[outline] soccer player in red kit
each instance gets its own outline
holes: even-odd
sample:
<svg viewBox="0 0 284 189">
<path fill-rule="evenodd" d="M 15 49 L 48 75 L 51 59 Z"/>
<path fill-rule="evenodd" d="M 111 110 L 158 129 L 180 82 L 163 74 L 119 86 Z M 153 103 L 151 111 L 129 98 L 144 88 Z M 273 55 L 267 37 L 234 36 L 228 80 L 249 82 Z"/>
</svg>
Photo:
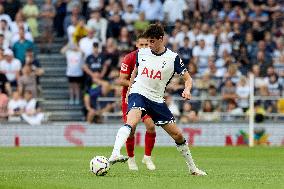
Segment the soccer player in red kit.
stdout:
<svg viewBox="0 0 284 189">
<path fill-rule="evenodd" d="M 136 58 L 137 50 L 131 52 L 125 56 L 121 64 L 120 76 L 119 77 L 118 83 L 122 86 L 123 86 L 122 93 L 122 103 L 123 121 L 126 122 L 127 110 L 127 106 L 126 97 L 130 81 L 132 71 L 134 70 L 136 62 Z M 146 126 L 145 141 L 145 151 L 144 156 L 142 160 L 142 163 L 146 164 L 147 168 L 150 170 L 155 170 L 155 166 L 151 158 L 151 153 L 153 149 L 155 141 L 156 135 L 155 129 L 155 125 L 153 121 L 150 116 L 146 115 L 142 118 L 142 120 Z M 138 170 L 138 167 L 135 161 L 134 150 L 135 140 L 135 136 L 133 135 L 128 138 L 126 142 L 126 149 L 129 157 L 128 161 L 128 165 L 130 170 Z M 141 35 L 137 37 L 136 46 L 138 49 L 141 48 L 147 48 L 148 46 L 148 42 L 146 38 L 145 38 L 142 33 Z"/>
</svg>

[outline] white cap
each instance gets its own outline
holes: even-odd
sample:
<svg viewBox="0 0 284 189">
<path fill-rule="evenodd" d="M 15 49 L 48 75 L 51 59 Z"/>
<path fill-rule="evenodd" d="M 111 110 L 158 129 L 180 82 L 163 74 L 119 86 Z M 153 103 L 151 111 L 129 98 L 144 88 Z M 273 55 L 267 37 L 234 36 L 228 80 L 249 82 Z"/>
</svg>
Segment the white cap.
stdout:
<svg viewBox="0 0 284 189">
<path fill-rule="evenodd" d="M 13 56 L 14 54 L 12 50 L 8 48 L 4 50 L 4 55 Z"/>
</svg>

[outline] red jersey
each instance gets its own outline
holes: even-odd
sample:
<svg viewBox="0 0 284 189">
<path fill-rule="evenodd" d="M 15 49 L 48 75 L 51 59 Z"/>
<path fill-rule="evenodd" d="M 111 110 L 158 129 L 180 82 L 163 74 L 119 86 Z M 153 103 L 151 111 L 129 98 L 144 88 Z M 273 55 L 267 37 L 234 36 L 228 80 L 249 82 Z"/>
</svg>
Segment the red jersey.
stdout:
<svg viewBox="0 0 284 189">
<path fill-rule="evenodd" d="M 136 51 L 133 51 L 127 54 L 124 58 L 121 64 L 121 66 L 120 73 L 124 74 L 128 74 L 128 80 L 130 80 L 133 69 L 134 70 L 136 62 L 137 52 L 139 50 L 134 50 Z M 128 90 L 128 89 L 129 88 L 124 86 L 122 90 L 122 100 L 124 101 L 126 97 L 126 94 Z"/>
<path fill-rule="evenodd" d="M 128 80 L 130 80 L 131 76 L 132 73 L 134 69 L 136 64 L 137 53 L 138 49 L 127 54 L 124 58 L 121 64 L 121 66 L 120 73 L 124 74 L 128 74 Z M 122 105 L 123 119 L 126 124 L 127 114 L 127 105 L 125 99 L 126 99 L 126 95 L 128 90 L 128 87 L 123 87 L 121 94 L 122 98 Z M 145 115 L 142 119 L 143 122 L 147 119 L 152 117 Z"/>
</svg>

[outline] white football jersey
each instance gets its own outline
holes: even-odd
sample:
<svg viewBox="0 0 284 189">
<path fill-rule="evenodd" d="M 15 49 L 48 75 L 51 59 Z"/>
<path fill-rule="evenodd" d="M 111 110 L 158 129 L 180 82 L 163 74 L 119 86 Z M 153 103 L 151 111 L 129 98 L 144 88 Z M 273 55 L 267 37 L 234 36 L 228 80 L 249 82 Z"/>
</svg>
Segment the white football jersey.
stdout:
<svg viewBox="0 0 284 189">
<path fill-rule="evenodd" d="M 138 49 L 140 50 L 137 53 L 136 67 L 138 68 L 138 72 L 133 84 L 130 89 L 130 93 L 136 93 L 140 94 L 144 96 L 150 100 L 155 102 L 162 103 L 164 102 L 164 95 L 166 87 L 175 73 L 179 74 L 183 74 L 187 71 L 179 56 L 174 52 L 167 48 L 166 48 L 164 52 L 159 55 L 155 53 L 149 48 Z"/>
</svg>

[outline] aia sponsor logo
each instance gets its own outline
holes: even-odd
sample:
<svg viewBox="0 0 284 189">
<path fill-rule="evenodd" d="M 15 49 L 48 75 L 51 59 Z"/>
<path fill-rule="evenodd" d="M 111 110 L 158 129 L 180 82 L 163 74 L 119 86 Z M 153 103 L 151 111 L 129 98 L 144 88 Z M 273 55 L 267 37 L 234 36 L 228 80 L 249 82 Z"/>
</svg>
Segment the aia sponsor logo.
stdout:
<svg viewBox="0 0 284 189">
<path fill-rule="evenodd" d="M 157 79 L 161 80 L 161 71 L 157 71 L 150 69 L 149 69 L 146 67 L 144 67 L 144 68 L 141 75 L 144 75 L 149 78 L 153 79 Z"/>
</svg>

